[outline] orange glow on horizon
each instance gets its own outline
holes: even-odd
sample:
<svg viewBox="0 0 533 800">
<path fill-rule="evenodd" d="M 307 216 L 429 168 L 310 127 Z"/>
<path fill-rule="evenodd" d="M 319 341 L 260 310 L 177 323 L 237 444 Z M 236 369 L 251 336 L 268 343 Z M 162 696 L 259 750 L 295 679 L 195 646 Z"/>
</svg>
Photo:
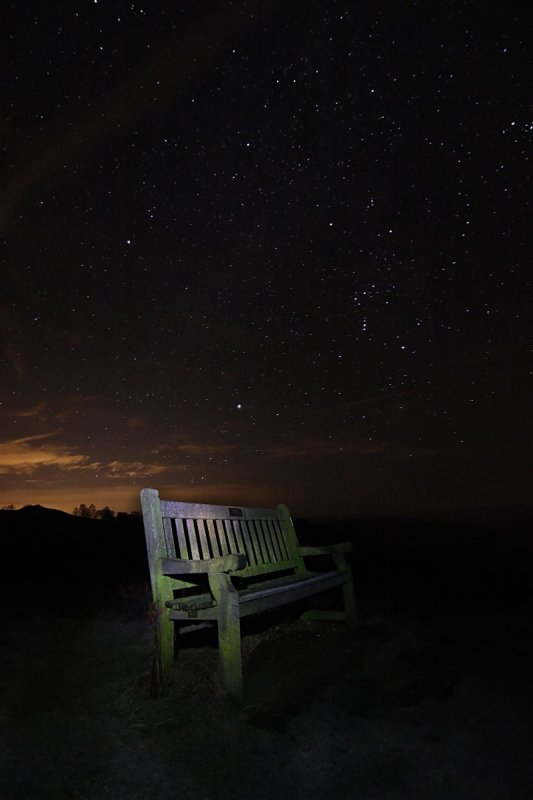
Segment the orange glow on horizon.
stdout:
<svg viewBox="0 0 533 800">
<path fill-rule="evenodd" d="M 46 487 L 38 488 L 35 483 L 13 490 L 0 492 L 0 507 L 10 505 L 20 508 L 27 505 L 38 505 L 71 513 L 73 509 L 83 503 L 88 506 L 93 503 L 97 509 L 108 507 L 117 512 L 140 511 L 140 490 L 150 483 L 137 486 L 122 485 L 103 487 L 95 491 L 95 487 L 76 487 L 70 488 Z M 251 505 L 274 505 L 287 499 L 277 495 L 274 487 L 260 493 L 250 487 L 240 486 L 166 486 L 152 481 L 153 488 L 157 488 L 163 498 L 181 500 L 185 502 L 197 502 Z"/>
</svg>

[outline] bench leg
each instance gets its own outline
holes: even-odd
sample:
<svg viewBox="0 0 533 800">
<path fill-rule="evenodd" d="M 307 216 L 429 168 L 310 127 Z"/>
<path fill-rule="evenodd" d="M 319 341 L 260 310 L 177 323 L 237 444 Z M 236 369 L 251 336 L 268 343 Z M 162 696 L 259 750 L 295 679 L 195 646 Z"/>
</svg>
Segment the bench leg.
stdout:
<svg viewBox="0 0 533 800">
<path fill-rule="evenodd" d="M 152 692 L 159 693 L 171 679 L 174 660 L 174 625 L 173 621 L 168 619 L 165 611 L 161 611 L 155 624 L 154 633 L 154 647 L 152 681 Z"/>
<path fill-rule="evenodd" d="M 357 610 L 354 590 L 351 575 L 349 579 L 342 587 L 343 595 L 347 624 L 351 627 L 355 627 L 357 624 Z"/>
<path fill-rule="evenodd" d="M 239 617 L 232 614 L 231 610 L 219 617 L 218 630 L 220 676 L 225 689 L 232 698 L 240 704 L 243 699 L 243 686 L 240 623 Z"/>
<path fill-rule="evenodd" d="M 215 573 L 209 576 L 210 587 L 217 601 L 219 610 L 218 623 L 219 666 L 222 683 L 229 696 L 240 704 L 243 699 L 243 685 L 239 604 L 238 594 L 231 582 L 230 577 L 226 574 Z"/>
<path fill-rule="evenodd" d="M 331 609 L 312 609 L 305 612 L 301 615 L 301 619 L 313 621 L 321 620 L 328 621 L 346 621 L 350 627 L 356 627 L 357 623 L 357 614 L 356 603 L 351 574 L 349 573 L 348 580 L 342 586 L 344 609 L 335 610 Z"/>
<path fill-rule="evenodd" d="M 347 624 L 351 627 L 355 627 L 357 623 L 357 613 L 355 595 L 353 585 L 353 580 L 351 568 L 343 552 L 334 555 L 334 561 L 337 568 L 345 573 L 346 579 L 342 586 L 343 597 Z"/>
</svg>

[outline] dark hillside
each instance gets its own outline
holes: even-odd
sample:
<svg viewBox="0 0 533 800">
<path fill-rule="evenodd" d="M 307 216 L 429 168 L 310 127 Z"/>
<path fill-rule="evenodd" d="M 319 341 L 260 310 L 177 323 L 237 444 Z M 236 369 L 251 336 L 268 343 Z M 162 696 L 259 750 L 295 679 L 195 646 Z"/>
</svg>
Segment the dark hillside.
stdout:
<svg viewBox="0 0 533 800">
<path fill-rule="evenodd" d="M 142 519 L 132 515 L 119 515 L 116 519 L 104 520 L 78 517 L 40 506 L 28 506 L 16 511 L 0 511 L 0 540 L 3 556 L 1 571 L 1 593 L 4 606 L 14 610 L 60 608 L 78 609 L 106 601 L 122 585 L 148 579 Z"/>
<path fill-rule="evenodd" d="M 387 519 L 326 521 L 296 520 L 295 524 L 301 544 L 321 544 L 337 541 L 351 541 L 353 549 L 351 559 L 359 601 L 363 610 L 402 610 L 423 614 L 524 609 L 532 604 L 533 537 L 524 525 L 516 530 L 443 522 L 428 523 L 413 519 L 391 518 Z M 4 556 L 1 569 L 3 602 L 16 608 L 60 606 L 79 608 L 114 597 L 125 585 L 148 581 L 148 576 L 142 519 L 135 515 L 120 514 L 115 519 L 99 520 L 75 516 L 38 506 L 29 506 L 17 511 L 0 511 L 0 541 Z"/>
<path fill-rule="evenodd" d="M 298 527 L 301 540 L 314 544 L 330 541 L 350 541 L 352 545 L 352 568 L 360 602 L 385 611 L 392 609 L 410 611 L 426 614 L 471 611 L 492 611 L 531 607 L 533 592 L 531 579 L 533 564 L 533 534 L 522 525 L 518 530 L 476 526 L 451 522 L 432 522 L 403 518 L 359 520 L 342 520 L 322 525 L 316 522 L 302 521 Z"/>
</svg>

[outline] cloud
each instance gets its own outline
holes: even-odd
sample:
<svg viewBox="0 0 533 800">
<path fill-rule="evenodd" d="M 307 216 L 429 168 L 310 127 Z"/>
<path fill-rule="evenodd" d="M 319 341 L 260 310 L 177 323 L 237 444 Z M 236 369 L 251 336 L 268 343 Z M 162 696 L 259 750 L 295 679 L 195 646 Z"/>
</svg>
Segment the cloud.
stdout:
<svg viewBox="0 0 533 800">
<path fill-rule="evenodd" d="M 40 401 L 40 402 L 29 408 L 17 412 L 17 417 L 27 418 L 36 416 L 37 417 L 41 417 L 45 409 L 46 405 L 44 401 Z"/>
<path fill-rule="evenodd" d="M 237 445 L 231 444 L 215 445 L 196 443 L 179 444 L 173 448 L 176 452 L 183 453 L 190 456 L 211 456 L 224 454 L 237 449 Z"/>
<path fill-rule="evenodd" d="M 137 478 L 146 477 L 161 473 L 170 469 L 166 465 L 156 464 L 147 464 L 143 462 L 135 461 L 128 462 L 115 460 L 106 465 L 106 476 L 114 479 Z"/>
<path fill-rule="evenodd" d="M 35 444 L 57 435 L 57 432 L 51 432 L 0 442 L 0 475 L 18 474 L 31 475 L 38 469 L 45 467 L 54 467 L 64 471 L 98 469 L 100 465 L 96 462 L 91 461 L 90 457 L 83 454 L 70 452 L 68 448 L 60 445 L 47 444 Z"/>
<path fill-rule="evenodd" d="M 170 469 L 167 465 L 137 461 L 124 461 L 114 460 L 107 463 L 93 460 L 87 455 L 75 452 L 64 446 L 47 441 L 58 434 L 54 432 L 37 434 L 0 443 L 0 476 L 15 475 L 33 476 L 36 471 L 45 468 L 54 468 L 64 472 L 84 471 L 91 470 L 113 479 L 135 479 L 159 474 Z"/>
</svg>

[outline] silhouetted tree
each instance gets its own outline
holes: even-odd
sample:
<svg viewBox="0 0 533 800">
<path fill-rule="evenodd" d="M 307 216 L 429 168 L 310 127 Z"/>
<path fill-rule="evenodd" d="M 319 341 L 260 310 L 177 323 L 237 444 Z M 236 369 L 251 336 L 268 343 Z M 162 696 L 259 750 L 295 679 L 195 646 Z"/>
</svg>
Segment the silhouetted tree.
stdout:
<svg viewBox="0 0 533 800">
<path fill-rule="evenodd" d="M 83 503 L 78 507 L 74 508 L 73 513 L 76 516 L 87 518 L 96 518 L 97 512 L 93 503 L 88 506 Z"/>
</svg>

